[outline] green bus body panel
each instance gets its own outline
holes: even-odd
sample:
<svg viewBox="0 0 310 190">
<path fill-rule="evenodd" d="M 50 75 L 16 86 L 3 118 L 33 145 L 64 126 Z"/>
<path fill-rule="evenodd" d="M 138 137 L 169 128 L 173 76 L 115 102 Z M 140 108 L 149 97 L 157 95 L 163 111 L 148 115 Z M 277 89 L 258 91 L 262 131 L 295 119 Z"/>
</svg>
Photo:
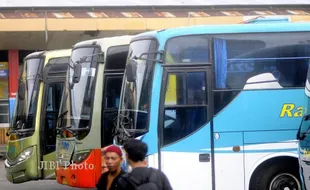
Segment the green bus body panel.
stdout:
<svg viewBox="0 0 310 190">
<path fill-rule="evenodd" d="M 56 155 L 56 151 L 55 151 L 53 152 L 52 152 L 48 154 L 43 156 L 43 161 L 42 163 L 44 168 L 43 171 L 43 178 L 46 179 L 56 179 L 55 174 L 55 170 L 56 164 L 55 166 Z"/>
<path fill-rule="evenodd" d="M 11 159 L 12 160 L 16 158 L 21 152 L 27 148 L 32 146 L 37 145 L 37 140 L 32 137 L 37 134 L 35 132 L 32 136 L 19 140 L 21 139 L 17 139 L 17 137 L 15 137 L 15 134 L 12 134 L 9 141 L 8 140 L 7 149 L 7 157 Z M 16 140 L 11 140 L 15 138 Z"/>
<path fill-rule="evenodd" d="M 65 156 L 62 159 L 63 162 L 70 162 L 73 152 L 79 153 L 79 152 L 87 150 L 92 150 L 96 148 L 101 148 L 101 140 L 100 142 L 101 136 L 100 137 L 101 132 L 101 128 L 99 127 L 92 127 L 90 131 L 86 137 L 81 140 L 76 139 L 75 137 L 69 138 L 61 138 L 57 137 L 56 143 L 57 147 L 56 148 L 57 154 L 62 154 Z M 103 94 L 104 72 L 104 64 L 99 64 L 98 67 L 94 99 L 94 105 L 98 105 L 97 106 L 93 106 L 93 113 L 97 113 L 92 115 L 91 125 L 94 126 L 101 126 L 101 110 L 102 112 L 101 102 Z M 61 142 L 64 142 L 69 143 L 69 147 L 70 148 L 66 149 L 61 148 Z"/>
<path fill-rule="evenodd" d="M 24 161 L 17 164 L 11 167 L 6 167 L 6 177 L 10 182 L 15 183 L 23 183 L 23 182 L 35 179 L 38 179 L 38 168 L 37 149 L 38 148 L 37 146 L 33 146 L 33 151 L 30 157 Z"/>
</svg>

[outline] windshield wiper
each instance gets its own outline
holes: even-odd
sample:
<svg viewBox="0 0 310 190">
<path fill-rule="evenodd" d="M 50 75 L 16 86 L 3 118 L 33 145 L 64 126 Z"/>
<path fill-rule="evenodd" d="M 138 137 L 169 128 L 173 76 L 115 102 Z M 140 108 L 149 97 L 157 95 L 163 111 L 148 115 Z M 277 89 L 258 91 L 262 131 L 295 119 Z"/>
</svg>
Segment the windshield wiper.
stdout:
<svg viewBox="0 0 310 190">
<path fill-rule="evenodd" d="M 68 112 L 68 110 L 65 111 L 60 114 L 59 115 L 57 119 L 57 120 L 62 119 L 60 120 L 61 122 L 59 123 L 62 123 L 58 126 L 62 126 L 62 125 L 64 114 L 65 116 Z M 56 128 L 57 129 L 55 130 L 60 129 L 62 128 L 57 126 Z"/>
<path fill-rule="evenodd" d="M 12 131 L 17 134 L 20 135 L 21 135 L 27 132 L 32 132 L 36 130 L 33 128 L 25 129 L 22 127 L 26 124 L 23 122 L 22 124 L 19 128 L 15 128 L 15 126 L 19 126 L 21 124 L 19 123 L 23 121 L 20 120 L 18 121 L 17 121 L 15 125 L 10 127 L 9 128 L 9 129 L 6 134 L 8 137 L 11 133 L 9 132 L 13 132 Z"/>
<path fill-rule="evenodd" d="M 88 126 L 84 128 L 72 128 L 72 126 L 70 125 L 68 126 L 60 127 L 57 129 L 62 129 L 67 131 L 73 134 L 73 136 L 77 136 L 79 134 L 76 132 L 83 131 L 89 131 L 90 129 Z"/>
<path fill-rule="evenodd" d="M 10 129 L 6 132 L 6 136 L 9 136 L 10 135 L 12 131 L 18 135 L 22 134 L 21 133 L 15 129 L 15 128 L 11 126 L 12 127 L 7 128 Z"/>
<path fill-rule="evenodd" d="M 77 134 L 69 128 L 71 128 L 71 126 L 65 126 L 61 127 L 58 127 L 57 130 L 58 135 L 60 133 L 60 129 L 65 130 L 73 134 L 73 136 L 76 136 Z"/>
<path fill-rule="evenodd" d="M 122 114 L 118 114 L 120 115 L 116 116 L 116 124 L 118 120 L 119 125 L 115 124 L 114 123 L 115 127 L 115 131 L 113 135 L 114 136 L 119 136 L 122 140 L 126 140 L 131 138 L 132 136 L 128 131 L 125 126 L 126 125 L 131 125 L 132 127 L 132 122 L 130 116 L 126 115 L 128 116 Z M 125 123 L 124 120 L 125 119 L 126 119 L 130 122 Z M 128 111 L 127 109 L 126 111 Z"/>
<path fill-rule="evenodd" d="M 80 128 L 71 128 L 71 127 L 70 125 L 70 130 L 78 132 L 79 131 L 89 131 L 90 130 L 89 126 L 84 127 Z"/>
<path fill-rule="evenodd" d="M 65 111 L 60 114 L 59 113 L 58 119 L 61 118 L 63 118 L 65 114 L 66 115 L 68 112 L 68 110 Z"/>
</svg>

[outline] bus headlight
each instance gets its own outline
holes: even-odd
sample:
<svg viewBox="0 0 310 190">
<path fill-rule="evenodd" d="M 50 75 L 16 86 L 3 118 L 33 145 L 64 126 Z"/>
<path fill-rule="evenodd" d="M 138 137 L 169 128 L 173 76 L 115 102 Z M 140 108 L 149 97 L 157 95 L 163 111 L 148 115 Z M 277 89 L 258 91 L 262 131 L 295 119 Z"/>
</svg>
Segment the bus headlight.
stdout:
<svg viewBox="0 0 310 190">
<path fill-rule="evenodd" d="M 29 158 L 31 155 L 33 151 L 33 147 L 30 147 L 26 149 L 19 154 L 16 159 L 17 162 L 21 162 Z"/>
<path fill-rule="evenodd" d="M 90 155 L 91 151 L 92 150 L 87 151 L 75 153 L 74 154 L 72 158 L 72 162 L 76 164 L 78 164 L 85 160 L 89 155 Z"/>
</svg>

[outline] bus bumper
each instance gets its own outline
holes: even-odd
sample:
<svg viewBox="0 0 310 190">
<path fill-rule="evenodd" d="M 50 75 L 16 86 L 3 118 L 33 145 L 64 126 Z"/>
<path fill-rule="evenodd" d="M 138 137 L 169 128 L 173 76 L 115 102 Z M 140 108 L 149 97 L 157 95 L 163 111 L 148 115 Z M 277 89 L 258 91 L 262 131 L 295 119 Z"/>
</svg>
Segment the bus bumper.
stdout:
<svg viewBox="0 0 310 190">
<path fill-rule="evenodd" d="M 93 150 L 90 154 L 87 159 L 82 162 L 78 164 L 70 164 L 69 166 L 65 167 L 60 166 L 55 169 L 57 183 L 70 186 L 72 187 L 87 188 L 96 188 L 96 184 L 99 179 L 101 175 L 101 151 L 100 153 L 99 159 L 98 156 L 97 150 Z"/>
<path fill-rule="evenodd" d="M 17 162 L 13 164 L 10 164 L 10 160 L 9 162 L 7 158 L 4 162 L 6 173 L 6 179 L 12 183 L 21 183 L 32 180 L 37 180 L 38 178 L 38 166 L 36 154 L 36 149 L 37 148 L 33 147 L 33 151 L 29 158 L 21 162 Z"/>
</svg>

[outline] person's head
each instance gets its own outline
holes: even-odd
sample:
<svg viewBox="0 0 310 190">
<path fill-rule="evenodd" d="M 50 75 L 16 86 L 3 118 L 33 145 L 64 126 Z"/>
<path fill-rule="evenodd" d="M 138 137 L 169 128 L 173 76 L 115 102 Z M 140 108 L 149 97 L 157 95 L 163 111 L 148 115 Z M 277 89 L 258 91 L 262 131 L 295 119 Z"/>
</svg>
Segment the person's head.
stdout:
<svg viewBox="0 0 310 190">
<path fill-rule="evenodd" d="M 121 164 L 123 160 L 122 156 L 122 152 L 120 148 L 114 145 L 112 145 L 105 148 L 104 153 L 105 162 L 109 171 L 115 171 L 121 168 Z"/>
<path fill-rule="evenodd" d="M 105 159 L 104 154 L 101 159 L 102 173 L 104 173 L 108 171 L 109 171 L 107 165 L 105 161 Z"/>
<path fill-rule="evenodd" d="M 133 140 L 128 140 L 123 146 L 126 152 L 126 159 L 127 159 L 129 164 L 132 165 L 133 163 L 144 162 L 148 151 L 148 147 L 145 143 L 141 141 L 136 139 L 131 139 Z"/>
</svg>

